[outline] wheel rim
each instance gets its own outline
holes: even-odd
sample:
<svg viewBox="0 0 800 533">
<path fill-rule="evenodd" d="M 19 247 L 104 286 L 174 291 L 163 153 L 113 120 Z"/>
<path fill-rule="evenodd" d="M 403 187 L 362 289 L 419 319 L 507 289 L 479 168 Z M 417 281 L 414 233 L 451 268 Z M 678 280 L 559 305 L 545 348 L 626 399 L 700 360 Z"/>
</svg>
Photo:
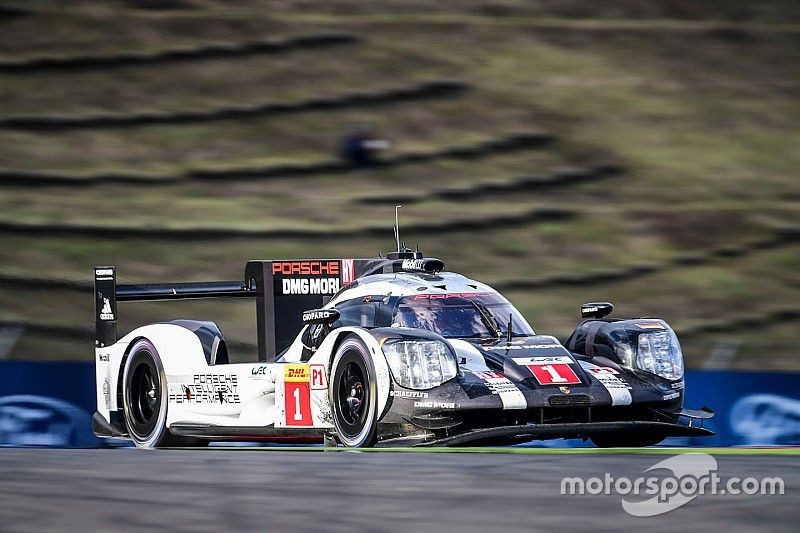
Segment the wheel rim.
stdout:
<svg viewBox="0 0 800 533">
<path fill-rule="evenodd" d="M 339 379 L 339 384 L 338 388 L 339 394 L 339 411 L 342 417 L 347 424 L 355 426 L 360 426 L 368 409 L 368 397 L 366 393 L 365 379 L 361 367 L 355 363 L 351 362 L 346 365 Z"/>
<path fill-rule="evenodd" d="M 137 370 L 134 377 L 134 415 L 139 423 L 149 423 L 157 412 L 159 397 L 155 379 L 148 365 L 141 365 Z"/>
<path fill-rule="evenodd" d="M 133 431 L 141 438 L 148 438 L 156 427 L 160 413 L 161 399 L 160 379 L 157 370 L 151 361 L 146 360 L 135 366 L 129 383 L 128 398 L 129 416 Z"/>
</svg>

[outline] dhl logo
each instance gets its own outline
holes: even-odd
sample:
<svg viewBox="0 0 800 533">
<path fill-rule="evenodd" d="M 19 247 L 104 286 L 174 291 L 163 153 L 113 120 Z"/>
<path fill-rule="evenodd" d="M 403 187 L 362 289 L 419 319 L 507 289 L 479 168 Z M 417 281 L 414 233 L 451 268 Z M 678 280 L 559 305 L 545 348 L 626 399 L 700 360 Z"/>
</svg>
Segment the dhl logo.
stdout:
<svg viewBox="0 0 800 533">
<path fill-rule="evenodd" d="M 310 365 L 286 365 L 284 369 L 284 382 L 299 382 L 308 383 L 310 380 Z"/>
</svg>

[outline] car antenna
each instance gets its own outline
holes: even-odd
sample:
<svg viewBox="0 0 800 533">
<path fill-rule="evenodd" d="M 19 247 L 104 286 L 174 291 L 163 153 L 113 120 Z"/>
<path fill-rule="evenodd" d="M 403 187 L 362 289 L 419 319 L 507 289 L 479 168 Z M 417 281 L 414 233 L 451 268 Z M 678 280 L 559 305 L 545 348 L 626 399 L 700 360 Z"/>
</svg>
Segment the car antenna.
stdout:
<svg viewBox="0 0 800 533">
<path fill-rule="evenodd" d="M 509 314 L 509 319 L 507 329 L 507 343 L 511 343 L 512 341 L 513 334 L 512 327 L 513 319 L 512 321 L 513 315 L 514 314 Z"/>
<path fill-rule="evenodd" d="M 395 223 L 394 230 L 396 242 L 397 250 L 399 254 L 401 251 L 401 247 L 399 229 L 399 209 L 403 206 L 399 205 L 395 205 Z"/>
</svg>

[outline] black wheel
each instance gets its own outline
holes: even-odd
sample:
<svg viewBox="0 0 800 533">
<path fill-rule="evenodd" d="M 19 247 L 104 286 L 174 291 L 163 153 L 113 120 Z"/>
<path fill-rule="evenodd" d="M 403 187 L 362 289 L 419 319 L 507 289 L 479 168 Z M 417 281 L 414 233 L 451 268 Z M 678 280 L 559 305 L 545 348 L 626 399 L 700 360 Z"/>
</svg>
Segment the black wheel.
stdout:
<svg viewBox="0 0 800 533">
<path fill-rule="evenodd" d="M 625 447 L 643 447 L 656 445 L 663 441 L 666 437 L 662 434 L 646 433 L 616 432 L 604 433 L 593 435 L 590 439 L 596 446 L 602 448 Z"/>
<path fill-rule="evenodd" d="M 126 363 L 123 376 L 123 406 L 125 421 L 130 436 L 137 447 L 154 448 L 161 446 L 191 446 L 202 445 L 199 441 L 172 436 L 166 427 L 167 403 L 167 389 L 165 376 L 157 350 L 149 340 L 141 339 L 134 344 Z"/>
<path fill-rule="evenodd" d="M 356 336 L 350 336 L 343 341 L 337 350 L 332 367 L 331 402 L 333 406 L 334 424 L 339 441 L 347 447 L 371 447 L 376 442 L 376 428 L 377 392 L 374 367 L 366 347 Z"/>
</svg>

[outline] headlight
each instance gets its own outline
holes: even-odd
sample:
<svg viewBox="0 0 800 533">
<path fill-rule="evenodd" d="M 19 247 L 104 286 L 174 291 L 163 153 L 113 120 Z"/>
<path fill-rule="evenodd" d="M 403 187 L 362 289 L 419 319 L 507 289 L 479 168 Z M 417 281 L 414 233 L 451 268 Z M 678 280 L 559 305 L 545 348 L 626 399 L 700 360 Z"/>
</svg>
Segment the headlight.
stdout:
<svg viewBox="0 0 800 533">
<path fill-rule="evenodd" d="M 405 340 L 401 341 L 387 342 L 382 348 L 390 367 L 395 380 L 403 387 L 421 390 L 433 388 L 455 377 L 457 373 L 457 364 L 454 356 L 449 348 L 443 342 L 435 340 Z"/>
<path fill-rule="evenodd" d="M 638 349 L 636 355 L 636 366 L 642 370 L 658 375 L 669 380 L 678 380 L 682 378 L 684 373 L 682 353 L 677 337 L 671 329 L 662 331 L 643 333 L 638 336 Z"/>
</svg>

